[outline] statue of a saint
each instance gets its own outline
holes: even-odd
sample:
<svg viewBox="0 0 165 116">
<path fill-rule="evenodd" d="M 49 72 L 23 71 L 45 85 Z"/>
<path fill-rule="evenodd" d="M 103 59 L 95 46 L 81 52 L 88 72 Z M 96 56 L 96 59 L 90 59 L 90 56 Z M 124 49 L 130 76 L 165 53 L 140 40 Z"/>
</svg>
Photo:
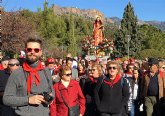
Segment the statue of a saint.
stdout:
<svg viewBox="0 0 165 116">
<path fill-rule="evenodd" d="M 93 25 L 93 33 L 94 41 L 94 45 L 97 46 L 101 43 L 102 43 L 104 36 L 104 32 L 103 34 L 104 28 L 104 27 L 102 23 L 101 16 L 96 16 L 96 19 Z"/>
</svg>

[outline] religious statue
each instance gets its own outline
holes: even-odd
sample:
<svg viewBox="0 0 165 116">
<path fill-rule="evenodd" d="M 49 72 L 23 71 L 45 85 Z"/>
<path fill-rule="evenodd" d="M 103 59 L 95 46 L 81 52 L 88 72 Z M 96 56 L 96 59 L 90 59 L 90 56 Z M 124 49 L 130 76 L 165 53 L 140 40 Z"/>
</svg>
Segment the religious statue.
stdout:
<svg viewBox="0 0 165 116">
<path fill-rule="evenodd" d="M 101 16 L 97 15 L 99 16 L 96 16 L 96 19 L 93 25 L 93 35 L 94 41 L 94 45 L 97 46 L 101 43 L 102 43 L 104 36 L 104 31 L 103 33 L 104 29 L 104 25 L 102 23 Z"/>
</svg>

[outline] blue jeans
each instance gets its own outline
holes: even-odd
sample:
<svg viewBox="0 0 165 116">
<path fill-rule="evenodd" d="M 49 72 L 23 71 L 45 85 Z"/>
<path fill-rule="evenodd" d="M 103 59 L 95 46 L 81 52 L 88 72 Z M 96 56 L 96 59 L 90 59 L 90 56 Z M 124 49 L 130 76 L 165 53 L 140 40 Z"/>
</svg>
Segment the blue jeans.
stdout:
<svg viewBox="0 0 165 116">
<path fill-rule="evenodd" d="M 133 100 L 132 105 L 131 111 L 130 112 L 130 116 L 139 116 L 139 101 L 137 100 Z"/>
</svg>

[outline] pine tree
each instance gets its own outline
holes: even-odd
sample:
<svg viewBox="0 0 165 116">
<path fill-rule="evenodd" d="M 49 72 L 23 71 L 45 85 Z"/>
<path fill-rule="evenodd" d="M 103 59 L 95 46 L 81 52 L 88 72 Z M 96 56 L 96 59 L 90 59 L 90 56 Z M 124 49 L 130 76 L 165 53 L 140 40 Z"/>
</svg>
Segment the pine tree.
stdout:
<svg viewBox="0 0 165 116">
<path fill-rule="evenodd" d="M 42 37 L 44 37 L 46 40 L 54 38 L 56 35 L 55 36 L 56 32 L 56 27 L 57 29 L 55 15 L 53 11 L 53 9 L 48 7 L 48 2 L 45 2 L 44 5 L 44 9 L 42 13 L 40 14 L 42 14 L 41 17 L 42 18 L 40 24 L 40 29 L 39 29 L 41 33 Z"/>
<path fill-rule="evenodd" d="M 121 22 L 121 27 L 119 31 L 116 36 L 115 45 L 116 45 L 116 49 L 118 52 L 121 58 L 122 57 L 127 55 L 131 57 L 135 57 L 137 54 L 141 49 L 141 43 L 140 39 L 138 39 L 137 31 L 138 27 L 137 22 L 137 18 L 134 13 L 134 10 L 130 2 L 129 2 L 127 6 L 125 7 L 122 21 Z"/>
<path fill-rule="evenodd" d="M 74 15 L 70 13 L 70 18 L 69 31 L 69 42 L 70 44 L 68 50 L 73 56 L 76 56 L 77 52 L 77 48 L 75 34 L 75 26 Z"/>
</svg>

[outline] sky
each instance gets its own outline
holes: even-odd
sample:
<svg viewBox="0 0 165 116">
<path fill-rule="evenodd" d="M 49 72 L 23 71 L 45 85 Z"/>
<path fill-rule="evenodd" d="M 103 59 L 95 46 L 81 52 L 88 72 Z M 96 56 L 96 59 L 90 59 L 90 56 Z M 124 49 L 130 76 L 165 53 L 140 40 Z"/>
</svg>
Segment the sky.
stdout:
<svg viewBox="0 0 165 116">
<path fill-rule="evenodd" d="M 124 9 L 128 3 L 130 1 L 132 5 L 134 8 L 135 15 L 137 16 L 139 20 L 148 21 L 165 21 L 165 0 L 47 0 L 47 1 L 50 7 L 53 3 L 54 4 L 61 7 L 74 7 L 82 9 L 95 9 L 101 11 L 105 16 L 106 17 L 115 17 L 122 18 L 123 16 Z M 1 6 L 3 6 L 6 12 L 7 11 L 15 11 L 19 9 L 28 9 L 32 11 L 37 11 L 37 8 L 43 8 L 43 4 L 45 0 L 0 0 L 2 1 Z"/>
</svg>

